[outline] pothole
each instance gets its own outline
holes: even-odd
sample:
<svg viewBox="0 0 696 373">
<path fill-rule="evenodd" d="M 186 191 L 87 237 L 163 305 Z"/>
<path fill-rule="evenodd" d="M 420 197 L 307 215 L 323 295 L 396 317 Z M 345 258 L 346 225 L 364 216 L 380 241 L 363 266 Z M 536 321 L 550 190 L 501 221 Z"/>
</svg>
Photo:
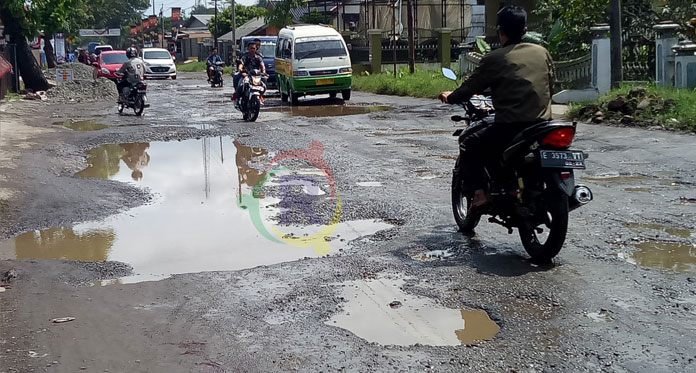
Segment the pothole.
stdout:
<svg viewBox="0 0 696 373">
<path fill-rule="evenodd" d="M 416 344 L 436 346 L 452 346 L 469 343 L 479 340 L 492 339 L 499 330 L 499 326 L 491 320 L 485 311 L 473 309 L 450 309 L 439 306 L 430 299 L 407 294 L 400 289 L 405 280 L 397 279 L 378 278 L 373 280 L 365 280 L 351 281 L 343 283 L 343 297 L 347 300 L 342 313 L 333 316 L 327 323 L 350 331 L 369 342 L 373 342 L 383 345 L 397 345 L 406 346 Z"/>
<path fill-rule="evenodd" d="M 277 112 L 292 116 L 318 117 L 339 116 L 354 115 L 372 113 L 376 112 L 393 110 L 394 106 L 380 105 L 311 105 L 309 106 L 282 106 L 266 108 L 263 109 L 264 112 Z"/>
<path fill-rule="evenodd" d="M 652 188 L 642 187 L 627 187 L 629 188 L 624 188 L 625 191 L 632 192 L 652 192 Z"/>
<path fill-rule="evenodd" d="M 433 250 L 422 253 L 419 253 L 411 256 L 412 259 L 420 261 L 435 261 L 448 259 L 454 256 L 455 252 L 452 250 Z"/>
<path fill-rule="evenodd" d="M 53 125 L 61 125 L 76 131 L 91 131 L 103 129 L 110 126 L 91 120 L 83 120 L 79 121 L 67 120 L 69 121 L 54 122 Z"/>
<path fill-rule="evenodd" d="M 297 159 L 288 160 L 288 165 L 270 163 L 272 156 L 263 148 L 247 146 L 233 139 L 220 137 L 176 142 L 158 142 L 103 145 L 88 151 L 88 167 L 76 176 L 100 178 L 130 183 L 150 190 L 157 197 L 152 204 L 140 206 L 102 220 L 26 233 L 0 243 L 0 258 L 59 258 L 88 261 L 119 261 L 131 264 L 136 275 L 120 279 L 122 283 L 161 279 L 173 274 L 240 269 L 338 253 L 352 240 L 394 226 L 383 221 L 367 220 L 341 221 L 337 194 L 329 188 L 323 172 Z"/>
<path fill-rule="evenodd" d="M 633 264 L 649 267 L 668 269 L 680 272 L 696 272 L 696 246 L 692 244 L 684 243 L 660 241 L 646 241 L 634 245 L 638 250 L 629 254 L 623 253 L 619 253 L 619 257 Z"/>
<path fill-rule="evenodd" d="M 658 230 L 676 236 L 684 238 L 690 238 L 693 234 L 690 230 L 681 228 L 669 227 L 661 224 L 653 223 L 624 222 L 623 225 L 627 227 L 639 229 L 643 229 Z"/>
<path fill-rule="evenodd" d="M 356 185 L 363 187 L 377 187 L 382 186 L 382 184 L 381 182 L 373 181 L 366 181 L 364 182 L 357 182 Z"/>
</svg>

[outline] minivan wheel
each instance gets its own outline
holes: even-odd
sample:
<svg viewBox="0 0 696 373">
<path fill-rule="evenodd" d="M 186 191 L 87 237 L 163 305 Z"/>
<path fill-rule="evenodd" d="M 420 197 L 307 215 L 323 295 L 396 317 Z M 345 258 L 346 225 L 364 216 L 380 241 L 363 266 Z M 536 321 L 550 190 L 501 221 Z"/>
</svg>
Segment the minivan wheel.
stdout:
<svg viewBox="0 0 696 373">
<path fill-rule="evenodd" d="M 349 89 L 342 91 L 342 96 L 343 100 L 347 101 L 350 100 L 351 94 L 351 90 Z"/>
<path fill-rule="evenodd" d="M 292 105 L 298 105 L 299 103 L 299 94 L 295 93 L 290 89 L 289 90 L 289 95 L 291 102 Z"/>
</svg>

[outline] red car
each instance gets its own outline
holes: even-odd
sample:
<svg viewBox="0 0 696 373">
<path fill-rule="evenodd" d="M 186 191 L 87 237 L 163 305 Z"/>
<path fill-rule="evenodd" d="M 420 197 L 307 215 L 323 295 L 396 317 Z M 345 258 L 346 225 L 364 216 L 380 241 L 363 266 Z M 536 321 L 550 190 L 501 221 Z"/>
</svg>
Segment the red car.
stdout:
<svg viewBox="0 0 696 373">
<path fill-rule="evenodd" d="M 92 64 L 95 69 L 95 77 L 105 77 L 116 81 L 116 76 L 114 73 L 121 67 L 124 62 L 129 61 L 125 50 L 114 50 L 112 51 L 102 51 L 99 55 L 96 62 Z"/>
</svg>

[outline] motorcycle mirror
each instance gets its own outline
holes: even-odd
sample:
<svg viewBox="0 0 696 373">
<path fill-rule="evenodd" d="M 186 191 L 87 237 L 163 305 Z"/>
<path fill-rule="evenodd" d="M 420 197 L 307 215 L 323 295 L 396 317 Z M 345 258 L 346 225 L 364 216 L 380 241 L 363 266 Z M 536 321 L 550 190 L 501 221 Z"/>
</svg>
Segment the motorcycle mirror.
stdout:
<svg viewBox="0 0 696 373">
<path fill-rule="evenodd" d="M 446 78 L 457 81 L 457 77 L 453 70 L 443 67 L 442 69 L 442 73 Z"/>
</svg>

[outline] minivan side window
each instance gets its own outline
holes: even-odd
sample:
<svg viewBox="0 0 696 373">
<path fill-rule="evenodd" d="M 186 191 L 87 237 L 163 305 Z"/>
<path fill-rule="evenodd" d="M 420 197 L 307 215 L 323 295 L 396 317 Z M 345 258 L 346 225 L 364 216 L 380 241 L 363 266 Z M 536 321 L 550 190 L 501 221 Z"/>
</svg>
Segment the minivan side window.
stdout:
<svg viewBox="0 0 696 373">
<path fill-rule="evenodd" d="M 284 42 L 284 39 L 279 39 L 277 42 L 276 47 L 276 51 L 275 55 L 281 57 L 282 57 L 282 53 L 281 55 L 282 50 L 282 46 Z"/>
<path fill-rule="evenodd" d="M 292 43 L 291 39 L 285 39 L 283 45 L 283 49 L 282 54 L 283 58 L 290 59 L 292 58 Z"/>
</svg>

